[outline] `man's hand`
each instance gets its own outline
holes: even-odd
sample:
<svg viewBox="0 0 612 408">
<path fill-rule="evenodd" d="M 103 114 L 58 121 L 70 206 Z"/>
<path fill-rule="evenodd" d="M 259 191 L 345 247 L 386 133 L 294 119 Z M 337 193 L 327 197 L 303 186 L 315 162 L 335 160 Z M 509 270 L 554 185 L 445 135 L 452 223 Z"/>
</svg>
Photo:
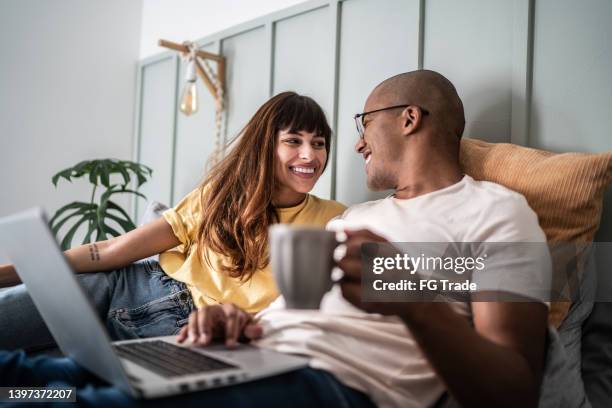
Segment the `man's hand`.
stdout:
<svg viewBox="0 0 612 408">
<path fill-rule="evenodd" d="M 262 334 L 262 330 L 261 326 L 257 324 L 252 315 L 232 304 L 217 305 L 207 306 L 203 308 L 192 312 L 189 317 L 188 324 L 182 328 L 177 337 L 177 342 L 182 343 L 187 340 L 191 341 L 195 345 L 204 346 L 210 344 L 213 339 L 225 339 L 225 343 L 228 348 L 235 348 L 239 338 L 243 335 L 250 340 L 259 338 Z"/>
<path fill-rule="evenodd" d="M 362 302 L 362 275 L 363 264 L 362 251 L 362 244 L 367 243 L 379 243 L 384 244 L 379 247 L 381 252 L 391 251 L 387 254 L 380 253 L 376 254 L 393 257 L 397 252 L 390 244 L 388 240 L 368 230 L 362 229 L 360 230 L 345 230 L 347 238 L 344 244 L 346 247 L 346 255 L 338 262 L 338 266 L 344 271 L 344 275 L 340 282 L 343 296 L 353 305 L 369 313 L 377 313 L 385 315 L 393 315 L 404 316 L 412 310 L 421 308 L 424 304 L 413 302 Z"/>
</svg>

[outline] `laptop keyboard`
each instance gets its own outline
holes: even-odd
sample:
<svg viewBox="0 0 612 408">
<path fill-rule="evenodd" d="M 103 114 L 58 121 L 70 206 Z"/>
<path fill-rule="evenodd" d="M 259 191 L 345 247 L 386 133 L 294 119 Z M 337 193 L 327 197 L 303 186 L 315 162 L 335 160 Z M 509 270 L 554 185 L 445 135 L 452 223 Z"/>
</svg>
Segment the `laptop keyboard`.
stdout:
<svg viewBox="0 0 612 408">
<path fill-rule="evenodd" d="M 162 376 L 167 378 L 220 370 L 233 369 L 237 369 L 238 367 L 221 361 L 191 350 L 187 348 L 180 347 L 164 341 L 155 340 L 151 341 L 130 343 L 113 346 L 119 356 L 148 369 Z"/>
</svg>

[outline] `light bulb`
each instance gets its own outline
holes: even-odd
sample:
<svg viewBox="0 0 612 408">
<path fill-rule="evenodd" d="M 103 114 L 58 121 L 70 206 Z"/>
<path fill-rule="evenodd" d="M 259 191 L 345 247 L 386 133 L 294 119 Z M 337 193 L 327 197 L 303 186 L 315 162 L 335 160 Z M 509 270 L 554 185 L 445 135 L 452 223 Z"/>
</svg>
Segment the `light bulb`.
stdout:
<svg viewBox="0 0 612 408">
<path fill-rule="evenodd" d="M 188 116 L 198 111 L 198 106 L 196 86 L 195 63 L 192 58 L 188 63 L 187 67 L 186 76 L 186 81 L 182 93 L 180 107 L 181 112 Z"/>
</svg>

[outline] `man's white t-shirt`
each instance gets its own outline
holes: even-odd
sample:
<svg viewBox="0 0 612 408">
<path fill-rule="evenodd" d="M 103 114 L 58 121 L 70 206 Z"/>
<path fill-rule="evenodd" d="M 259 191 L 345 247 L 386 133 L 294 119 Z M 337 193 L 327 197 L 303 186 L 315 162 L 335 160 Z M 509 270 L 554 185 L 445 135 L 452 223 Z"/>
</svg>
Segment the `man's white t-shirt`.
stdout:
<svg viewBox="0 0 612 408">
<path fill-rule="evenodd" d="M 343 298 L 339 287 L 335 286 L 324 298 L 319 311 L 287 310 L 282 307 L 282 298 L 259 314 L 264 330 L 264 335 L 257 345 L 287 353 L 304 355 L 311 358 L 310 366 L 328 371 L 344 384 L 366 393 L 380 407 L 423 407 L 433 405 L 445 391 L 445 387 L 428 362 L 407 328 L 397 317 L 369 314 L 353 306 Z M 330 229 L 351 229 L 366 228 L 392 242 L 546 242 L 545 236 L 538 223 L 537 215 L 531 210 L 523 196 L 495 183 L 476 181 L 465 175 L 461 181 L 446 188 L 410 199 L 387 198 L 350 207 L 343 215 L 327 224 Z M 471 321 L 471 310 L 467 302 L 451 302 L 453 309 Z M 551 267 L 547 255 L 542 259 L 532 259 L 531 269 Z M 513 274 L 513 264 L 503 265 L 503 274 Z"/>
</svg>

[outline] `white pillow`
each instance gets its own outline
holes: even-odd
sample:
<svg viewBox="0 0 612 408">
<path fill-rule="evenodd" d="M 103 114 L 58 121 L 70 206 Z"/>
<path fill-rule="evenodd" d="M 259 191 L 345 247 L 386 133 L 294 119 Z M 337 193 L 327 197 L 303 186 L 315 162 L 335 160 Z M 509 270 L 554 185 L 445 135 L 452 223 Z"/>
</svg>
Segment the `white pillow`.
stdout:
<svg viewBox="0 0 612 408">
<path fill-rule="evenodd" d="M 140 220 L 139 226 L 144 225 L 162 217 L 162 213 L 170 207 L 162 203 L 155 201 L 151 201 L 148 205 L 145 211 Z M 146 260 L 159 261 L 159 255 L 157 254 L 141 260 L 139 262 Z"/>
</svg>

